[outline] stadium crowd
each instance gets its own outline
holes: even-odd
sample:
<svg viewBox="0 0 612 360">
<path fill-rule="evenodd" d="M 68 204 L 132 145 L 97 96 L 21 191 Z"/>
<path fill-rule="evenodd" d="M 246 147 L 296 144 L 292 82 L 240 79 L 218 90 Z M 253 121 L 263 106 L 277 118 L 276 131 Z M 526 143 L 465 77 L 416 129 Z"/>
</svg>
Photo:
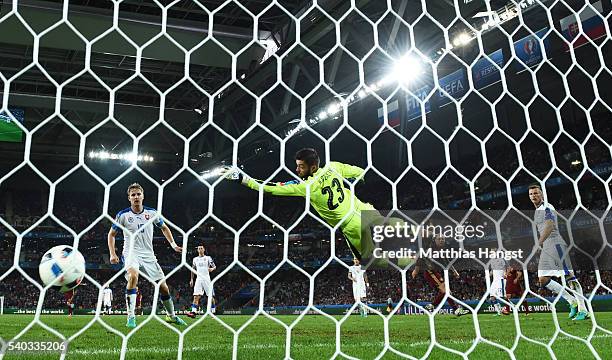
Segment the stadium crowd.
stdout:
<svg viewBox="0 0 612 360">
<path fill-rule="evenodd" d="M 47 217 L 47 193 L 1 189 L 0 194 L 0 216 L 18 231 L 23 232 L 44 218 L 36 227 L 23 235 L 18 263 L 35 280 L 39 279 L 35 269 L 44 251 L 54 245 L 74 242 L 71 233 L 51 217 Z M 52 214 L 78 234 L 86 229 L 79 241 L 79 249 L 88 261 L 88 274 L 101 283 L 111 278 L 121 268 L 110 266 L 106 236 L 111 223 L 108 218 L 98 219 L 102 211 L 101 194 L 58 192 Z M 307 216 L 299 220 L 304 208 L 303 201 L 265 196 L 263 212 L 282 227 L 294 226 L 289 233 L 288 259 L 312 275 L 331 256 L 332 232 L 313 216 Z M 590 171 L 578 178 L 583 165 L 575 163 L 580 154 L 569 150 L 555 156 L 559 170 L 552 175 L 562 180 L 547 187 L 549 200 L 565 216 L 570 216 L 578 201 L 569 178 L 580 180 L 581 203 L 599 217 L 608 205 L 605 187 Z M 283 260 L 283 232 L 263 216 L 257 216 L 240 235 L 238 259 L 246 268 L 259 274 L 266 274 Z M 216 275 L 227 269 L 234 261 L 234 232 L 214 219 L 208 219 L 188 236 L 187 262 L 195 255 L 195 246 L 204 243 L 217 266 Z M 309 283 L 305 275 L 286 265 L 266 282 L 264 305 L 270 306 L 306 305 L 308 301 Z M 215 282 L 215 291 L 219 302 L 232 308 L 257 303 L 258 283 L 235 263 L 233 268 Z M 313 303 L 319 305 L 352 303 L 351 287 L 345 267 L 333 263 L 316 276 Z M 0 296 L 5 296 L 5 307 L 34 307 L 38 301 L 39 290 L 14 269 L 11 274 L 0 281 Z M 368 271 L 369 284 L 368 302 L 385 302 L 387 298 L 398 299 L 402 296 L 401 275 L 395 270 L 373 269 Z M 423 179 L 409 182 L 407 189 L 398 189 L 397 207 L 410 215 L 412 210 L 424 210 L 433 207 L 433 194 L 430 182 Z M 461 276 L 450 281 L 451 294 L 459 299 L 479 299 L 486 293 L 485 271 L 468 266 L 460 269 Z M 489 171 L 474 179 L 478 184 L 477 195 L 496 194 L 476 201 L 480 210 L 507 209 L 506 185 L 493 172 Z M 450 174 L 438 183 L 439 205 L 445 209 L 464 209 L 472 206 L 467 183 L 453 180 Z M 219 209 L 215 208 L 215 215 L 236 231 L 256 215 L 256 200 L 250 201 L 224 201 Z M 380 209 L 391 209 L 392 199 L 389 184 L 379 179 L 371 181 L 356 184 L 356 195 Z M 171 220 L 177 242 L 183 238 L 172 223 L 187 232 L 197 219 L 192 218 L 198 204 L 187 201 L 183 207 L 169 206 L 167 218 Z M 167 280 L 180 309 L 191 303 L 188 270 L 182 269 Z M 0 269 L 2 273 L 13 265 L 16 239 L 12 232 L 0 225 Z M 601 178 L 609 177 L 611 164 L 610 155 L 595 146 L 587 146 L 584 151 L 590 169 L 599 169 Z M 518 166 L 518 158 L 501 151 L 493 151 L 488 158 L 488 164 L 496 164 L 495 171 L 504 178 L 511 178 Z M 526 167 L 537 177 L 544 177 L 549 170 L 550 161 L 532 161 L 539 156 L 539 146 L 521 146 L 521 153 Z M 158 233 L 154 243 L 156 255 L 166 274 L 181 263 L 180 255 L 174 253 Z M 407 272 L 406 288 L 411 301 L 430 301 L 434 291 L 419 277 L 413 280 Z M 99 288 L 87 281 L 77 290 L 76 303 L 78 307 L 93 308 L 98 298 Z M 481 167 L 482 160 L 478 154 L 463 159 L 456 167 L 459 172 L 471 179 Z M 339 231 L 335 238 L 335 258 L 349 264 L 351 255 Z M 586 293 L 590 293 L 597 283 L 593 271 L 586 270 L 576 271 Z M 124 278 L 120 276 L 111 283 L 117 308 L 123 308 Z M 44 307 L 57 308 L 64 306 L 63 296 L 53 289 L 45 295 Z M 536 262 L 530 262 L 528 268 L 531 291 L 546 296 L 551 293 L 536 286 Z M 526 195 L 512 193 L 513 204 L 518 210 L 533 209 Z M 536 180 L 524 171 L 512 180 L 512 186 L 525 186 Z M 146 304 L 150 304 L 153 294 L 153 285 L 143 280 L 140 284 Z M 602 283 L 611 286 L 612 276 L 608 267 L 601 272 Z M 245 296 L 238 293 L 247 286 L 253 287 Z M 597 293 L 605 293 L 605 289 L 598 287 Z M 605 224 L 609 229 L 610 223 L 607 219 Z"/>
</svg>

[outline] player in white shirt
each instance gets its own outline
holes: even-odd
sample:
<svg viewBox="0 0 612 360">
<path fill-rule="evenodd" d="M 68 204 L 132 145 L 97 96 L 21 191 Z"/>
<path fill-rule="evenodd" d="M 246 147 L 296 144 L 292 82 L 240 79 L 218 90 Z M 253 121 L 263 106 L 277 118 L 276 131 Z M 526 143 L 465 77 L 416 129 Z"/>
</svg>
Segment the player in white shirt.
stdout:
<svg viewBox="0 0 612 360">
<path fill-rule="evenodd" d="M 210 274 L 211 272 L 215 271 L 216 267 L 212 258 L 212 257 L 205 255 L 205 247 L 201 245 L 197 247 L 198 256 L 194 258 L 192 264 L 197 273 L 197 276 L 194 283 L 194 275 L 192 271 L 191 274 L 190 287 L 194 287 L 193 296 L 194 295 L 191 312 L 187 314 L 190 318 L 195 318 L 202 295 L 206 294 L 206 296 L 211 298 L 211 312 L 215 314 L 216 306 L 216 302 L 214 296 L 214 291 Z"/>
<path fill-rule="evenodd" d="M 364 303 L 366 296 L 366 289 L 369 285 L 366 270 L 361 267 L 359 259 L 354 258 L 354 265 L 349 267 L 348 277 L 352 282 L 352 287 L 354 299 L 358 303 L 360 315 L 363 317 L 367 317 L 367 309 Z"/>
<path fill-rule="evenodd" d="M 103 289 L 103 299 L 104 311 L 107 315 L 111 315 L 112 305 L 113 295 L 112 291 L 109 286 L 108 286 Z"/>
<path fill-rule="evenodd" d="M 505 273 L 507 265 L 503 258 L 492 258 L 489 263 L 489 267 L 491 268 L 492 278 L 491 284 L 490 286 L 489 301 L 492 302 L 496 311 L 496 316 L 502 315 L 502 306 L 499 299 L 505 299 Z"/>
<path fill-rule="evenodd" d="M 115 250 L 115 239 L 117 232 L 121 229 L 117 224 L 128 230 L 123 235 L 124 241 L 122 258 L 126 272 L 125 276 L 127 281 L 126 292 L 126 303 L 128 316 L 126 326 L 130 328 L 136 328 L 135 311 L 139 270 L 153 281 L 160 281 L 160 297 L 166 311 L 166 321 L 180 325 L 187 324 L 175 314 L 174 307 L 167 284 L 164 279 L 164 273 L 157 261 L 153 248 L 153 225 L 161 229 L 164 236 L 176 253 L 182 253 L 182 248 L 175 243 L 170 229 L 161 218 L 156 218 L 157 210 L 143 206 L 144 192 L 142 186 L 137 183 L 133 183 L 127 188 L 127 193 L 131 206 L 119 212 L 110 230 L 108 234 L 108 243 L 111 264 L 120 263 Z M 153 224 L 149 222 L 153 218 Z"/>
<path fill-rule="evenodd" d="M 534 221 L 539 235 L 538 240 L 538 244 L 541 251 L 538 267 L 538 276 L 540 286 L 548 289 L 556 294 L 560 294 L 570 305 L 570 313 L 569 317 L 575 320 L 585 320 L 589 315 L 585 303 L 582 288 L 574 274 L 566 243 L 559 232 L 558 227 L 557 215 L 553 206 L 544 202 L 543 194 L 539 185 L 533 185 L 529 187 L 529 197 L 531 201 L 536 209 L 534 217 Z M 550 277 L 565 277 L 567 285 L 572 290 L 573 296 L 560 284 Z"/>
</svg>

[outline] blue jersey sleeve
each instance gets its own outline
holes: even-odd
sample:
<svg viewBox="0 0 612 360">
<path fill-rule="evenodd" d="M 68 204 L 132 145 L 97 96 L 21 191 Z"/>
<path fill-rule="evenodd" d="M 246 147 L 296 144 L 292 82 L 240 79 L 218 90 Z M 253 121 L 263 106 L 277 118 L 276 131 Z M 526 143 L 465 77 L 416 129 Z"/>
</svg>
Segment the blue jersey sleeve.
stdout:
<svg viewBox="0 0 612 360">
<path fill-rule="evenodd" d="M 112 223 L 111 228 L 116 231 L 120 231 L 121 229 L 117 224 L 117 223 L 121 225 L 121 220 L 120 222 L 121 216 L 121 215 L 123 212 L 124 211 L 120 211 L 119 214 L 118 212 L 115 218 L 115 221 Z"/>
</svg>

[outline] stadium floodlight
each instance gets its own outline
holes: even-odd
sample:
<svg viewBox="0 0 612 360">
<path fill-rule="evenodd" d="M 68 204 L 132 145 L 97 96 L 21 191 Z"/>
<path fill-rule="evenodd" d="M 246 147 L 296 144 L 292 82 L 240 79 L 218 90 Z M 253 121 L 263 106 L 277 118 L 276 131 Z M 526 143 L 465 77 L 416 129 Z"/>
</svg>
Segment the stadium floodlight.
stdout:
<svg viewBox="0 0 612 360">
<path fill-rule="evenodd" d="M 453 46 L 457 47 L 466 45 L 467 44 L 472 40 L 472 37 L 466 32 L 462 32 L 454 38 L 453 42 Z"/>
<path fill-rule="evenodd" d="M 338 113 L 341 109 L 340 104 L 333 102 L 335 103 L 330 104 L 327 109 L 327 112 L 330 116 L 331 115 Z"/>
<path fill-rule="evenodd" d="M 321 120 L 325 120 L 326 119 L 328 115 L 326 111 L 322 111 L 318 114 L 318 118 Z"/>
<path fill-rule="evenodd" d="M 423 72 L 422 63 L 415 57 L 410 55 L 406 55 L 395 62 L 392 74 L 393 78 L 399 82 L 407 84 L 412 82 L 418 78 Z"/>
<path fill-rule="evenodd" d="M 89 151 L 88 157 L 92 159 L 109 160 L 119 160 L 135 162 L 153 162 L 154 158 L 151 156 L 143 154 L 131 153 L 114 153 L 106 151 Z"/>
</svg>

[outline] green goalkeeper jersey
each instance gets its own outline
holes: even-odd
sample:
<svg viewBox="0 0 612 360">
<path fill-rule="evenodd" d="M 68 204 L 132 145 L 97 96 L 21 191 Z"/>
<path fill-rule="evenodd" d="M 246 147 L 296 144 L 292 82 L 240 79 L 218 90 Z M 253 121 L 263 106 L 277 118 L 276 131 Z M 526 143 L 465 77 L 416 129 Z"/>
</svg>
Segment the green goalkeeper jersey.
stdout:
<svg viewBox="0 0 612 360">
<path fill-rule="evenodd" d="M 256 190 L 261 186 L 265 192 L 281 196 L 297 196 L 306 197 L 307 191 L 310 191 L 310 203 L 320 216 L 330 225 L 334 226 L 347 216 L 342 226 L 346 225 L 352 216 L 360 210 L 368 207 L 357 198 L 345 185 L 343 179 L 358 178 L 363 174 L 364 170 L 359 167 L 337 162 L 331 162 L 323 168 L 319 168 L 314 174 L 304 181 L 296 184 L 286 184 L 280 183 L 276 185 L 262 185 L 255 180 L 249 179 L 246 185 L 250 188 Z"/>
</svg>

